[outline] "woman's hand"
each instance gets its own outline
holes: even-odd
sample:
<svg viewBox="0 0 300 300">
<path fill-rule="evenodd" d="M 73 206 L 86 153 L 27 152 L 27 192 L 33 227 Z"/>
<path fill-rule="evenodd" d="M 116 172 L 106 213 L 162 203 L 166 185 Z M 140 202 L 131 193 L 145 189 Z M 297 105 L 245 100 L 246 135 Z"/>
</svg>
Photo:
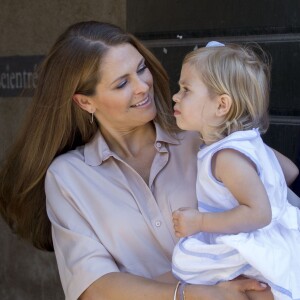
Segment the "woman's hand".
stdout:
<svg viewBox="0 0 300 300">
<path fill-rule="evenodd" d="M 186 299 L 191 300 L 201 299 L 204 300 L 269 300 L 274 299 L 270 290 L 266 285 L 259 282 L 253 279 L 242 278 L 231 281 L 223 282 L 216 285 L 210 286 L 193 285 L 189 285 L 185 287 L 185 291 Z M 198 296 L 201 295 L 201 297 Z"/>
</svg>

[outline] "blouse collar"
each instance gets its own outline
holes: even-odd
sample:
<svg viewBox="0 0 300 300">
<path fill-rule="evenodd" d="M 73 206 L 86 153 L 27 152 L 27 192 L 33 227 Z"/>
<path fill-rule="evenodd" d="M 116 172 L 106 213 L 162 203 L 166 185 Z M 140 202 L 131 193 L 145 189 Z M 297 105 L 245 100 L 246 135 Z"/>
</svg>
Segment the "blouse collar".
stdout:
<svg viewBox="0 0 300 300">
<path fill-rule="evenodd" d="M 103 164 L 101 163 L 111 156 L 117 157 L 115 153 L 111 151 L 99 129 L 93 139 L 88 143 L 84 145 L 84 157 L 85 163 L 91 166 L 97 166 Z M 155 143 L 179 144 L 180 142 L 177 134 L 171 135 L 161 128 L 161 127 L 158 123 L 154 122 L 155 127 L 156 131 L 156 139 Z"/>
</svg>

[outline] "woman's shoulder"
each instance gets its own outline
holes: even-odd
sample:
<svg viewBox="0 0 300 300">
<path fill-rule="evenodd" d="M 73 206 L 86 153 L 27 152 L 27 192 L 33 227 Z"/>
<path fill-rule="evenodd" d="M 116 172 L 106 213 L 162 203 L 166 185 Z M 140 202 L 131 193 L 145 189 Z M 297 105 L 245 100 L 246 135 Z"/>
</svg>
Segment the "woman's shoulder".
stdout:
<svg viewBox="0 0 300 300">
<path fill-rule="evenodd" d="M 58 171 L 65 169 L 66 167 L 77 166 L 77 168 L 80 164 L 84 163 L 84 146 L 80 146 L 75 149 L 59 155 L 53 160 L 48 169 L 48 170 L 53 171 L 57 170 Z"/>
</svg>

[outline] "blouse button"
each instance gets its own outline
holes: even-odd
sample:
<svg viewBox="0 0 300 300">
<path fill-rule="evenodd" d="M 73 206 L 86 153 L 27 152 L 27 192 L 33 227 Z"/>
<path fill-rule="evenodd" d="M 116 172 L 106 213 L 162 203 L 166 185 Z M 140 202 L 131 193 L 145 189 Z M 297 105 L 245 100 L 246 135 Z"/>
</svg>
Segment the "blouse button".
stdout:
<svg viewBox="0 0 300 300">
<path fill-rule="evenodd" d="M 160 227 L 161 225 L 161 221 L 156 221 L 155 224 L 156 227 Z"/>
<path fill-rule="evenodd" d="M 157 142 L 156 145 L 158 148 L 162 148 L 160 147 L 162 146 L 160 142 Z"/>
</svg>

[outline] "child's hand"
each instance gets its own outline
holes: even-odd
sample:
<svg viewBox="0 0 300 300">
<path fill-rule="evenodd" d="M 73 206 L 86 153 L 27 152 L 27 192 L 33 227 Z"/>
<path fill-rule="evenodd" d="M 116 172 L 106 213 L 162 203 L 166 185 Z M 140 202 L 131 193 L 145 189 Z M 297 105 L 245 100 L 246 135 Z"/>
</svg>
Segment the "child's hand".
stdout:
<svg viewBox="0 0 300 300">
<path fill-rule="evenodd" d="M 174 211 L 172 215 L 173 217 L 173 224 L 175 232 L 176 237 L 183 237 L 191 235 L 196 233 L 200 231 L 200 229 L 202 222 L 202 215 L 197 209 L 191 208 L 186 208 L 181 208 L 176 211 Z"/>
</svg>

